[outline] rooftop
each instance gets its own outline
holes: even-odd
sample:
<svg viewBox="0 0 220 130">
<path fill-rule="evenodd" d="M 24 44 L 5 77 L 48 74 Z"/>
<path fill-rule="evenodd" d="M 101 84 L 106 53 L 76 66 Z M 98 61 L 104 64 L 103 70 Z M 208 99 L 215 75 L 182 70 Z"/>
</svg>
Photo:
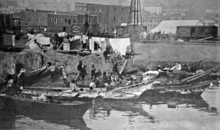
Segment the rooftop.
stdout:
<svg viewBox="0 0 220 130">
<path fill-rule="evenodd" d="M 130 0 L 75 0 L 75 2 L 83 3 L 94 4 L 111 5 L 120 6 L 130 6 Z"/>
</svg>

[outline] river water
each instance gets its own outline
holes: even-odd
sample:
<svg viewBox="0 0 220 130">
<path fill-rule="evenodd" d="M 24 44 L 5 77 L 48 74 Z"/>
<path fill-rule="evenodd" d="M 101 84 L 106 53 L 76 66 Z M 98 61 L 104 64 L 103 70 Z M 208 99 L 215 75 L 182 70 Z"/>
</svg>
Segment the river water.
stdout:
<svg viewBox="0 0 220 130">
<path fill-rule="evenodd" d="M 55 130 L 53 129 L 66 130 L 145 130 L 147 129 L 154 130 L 218 130 L 220 127 L 220 117 L 218 113 L 220 110 L 220 87 L 216 86 L 209 88 L 207 88 L 205 92 L 199 97 L 188 96 L 188 97 L 175 94 L 158 95 L 158 94 L 153 95 L 143 94 L 138 100 L 132 101 L 105 100 L 99 99 L 95 100 L 93 105 L 87 111 L 81 119 L 56 120 L 50 119 L 34 119 L 30 116 L 26 115 L 15 115 L 15 118 L 12 118 L 6 121 L 4 120 L 0 121 L 0 129 L 24 130 L 25 129 L 48 129 Z"/>
</svg>

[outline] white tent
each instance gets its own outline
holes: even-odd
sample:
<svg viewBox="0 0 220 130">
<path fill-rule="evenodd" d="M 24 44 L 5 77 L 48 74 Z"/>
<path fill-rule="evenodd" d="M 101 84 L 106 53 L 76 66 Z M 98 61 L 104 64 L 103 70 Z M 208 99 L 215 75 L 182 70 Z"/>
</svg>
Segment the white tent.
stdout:
<svg viewBox="0 0 220 130">
<path fill-rule="evenodd" d="M 174 33 L 172 34 L 176 33 L 177 26 L 199 26 L 204 25 L 199 21 L 201 20 L 169 20 L 165 21 L 162 21 L 158 26 L 151 30 L 152 33 L 161 31 L 159 32 L 164 33 L 162 32 L 166 33 Z"/>
</svg>

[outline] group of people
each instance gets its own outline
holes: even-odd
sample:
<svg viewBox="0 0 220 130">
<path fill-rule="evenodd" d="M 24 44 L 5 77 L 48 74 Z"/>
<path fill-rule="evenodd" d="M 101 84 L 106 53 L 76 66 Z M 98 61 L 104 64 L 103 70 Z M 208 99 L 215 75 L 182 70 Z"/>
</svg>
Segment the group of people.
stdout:
<svg viewBox="0 0 220 130">
<path fill-rule="evenodd" d="M 115 63 L 114 65 L 111 73 L 103 72 L 100 71 L 102 70 L 97 69 L 95 65 L 93 64 L 91 64 L 90 73 L 91 74 L 90 77 L 86 78 L 90 80 L 89 86 L 91 90 L 92 90 L 98 86 L 106 87 L 111 86 L 115 86 L 117 83 L 118 79 L 122 78 L 122 77 L 118 70 L 118 63 Z M 85 77 L 88 76 L 86 69 L 88 67 L 85 65 L 83 65 L 83 61 L 80 61 L 78 65 L 77 66 L 77 70 L 78 72 L 76 78 L 71 82 L 75 84 L 78 80 L 85 80 Z"/>
</svg>

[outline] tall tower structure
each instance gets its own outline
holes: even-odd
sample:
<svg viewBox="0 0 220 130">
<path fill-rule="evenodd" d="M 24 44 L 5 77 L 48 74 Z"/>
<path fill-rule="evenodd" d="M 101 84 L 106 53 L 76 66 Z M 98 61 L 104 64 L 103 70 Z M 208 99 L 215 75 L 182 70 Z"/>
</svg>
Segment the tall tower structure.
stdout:
<svg viewBox="0 0 220 130">
<path fill-rule="evenodd" d="M 141 8 L 141 4 L 140 0 L 131 0 L 130 7 L 129 16 L 127 24 L 127 32 L 125 32 L 131 35 L 138 34 L 138 32 L 142 32 L 143 31 L 142 20 Z"/>
<path fill-rule="evenodd" d="M 135 27 L 139 25 L 142 25 L 142 18 L 141 9 L 141 5 L 140 0 L 131 0 L 130 9 L 128 23 L 129 26 L 133 26 Z"/>
<path fill-rule="evenodd" d="M 218 0 L 218 26 L 219 24 L 218 29 L 218 35 L 220 38 L 220 0 Z"/>
</svg>

